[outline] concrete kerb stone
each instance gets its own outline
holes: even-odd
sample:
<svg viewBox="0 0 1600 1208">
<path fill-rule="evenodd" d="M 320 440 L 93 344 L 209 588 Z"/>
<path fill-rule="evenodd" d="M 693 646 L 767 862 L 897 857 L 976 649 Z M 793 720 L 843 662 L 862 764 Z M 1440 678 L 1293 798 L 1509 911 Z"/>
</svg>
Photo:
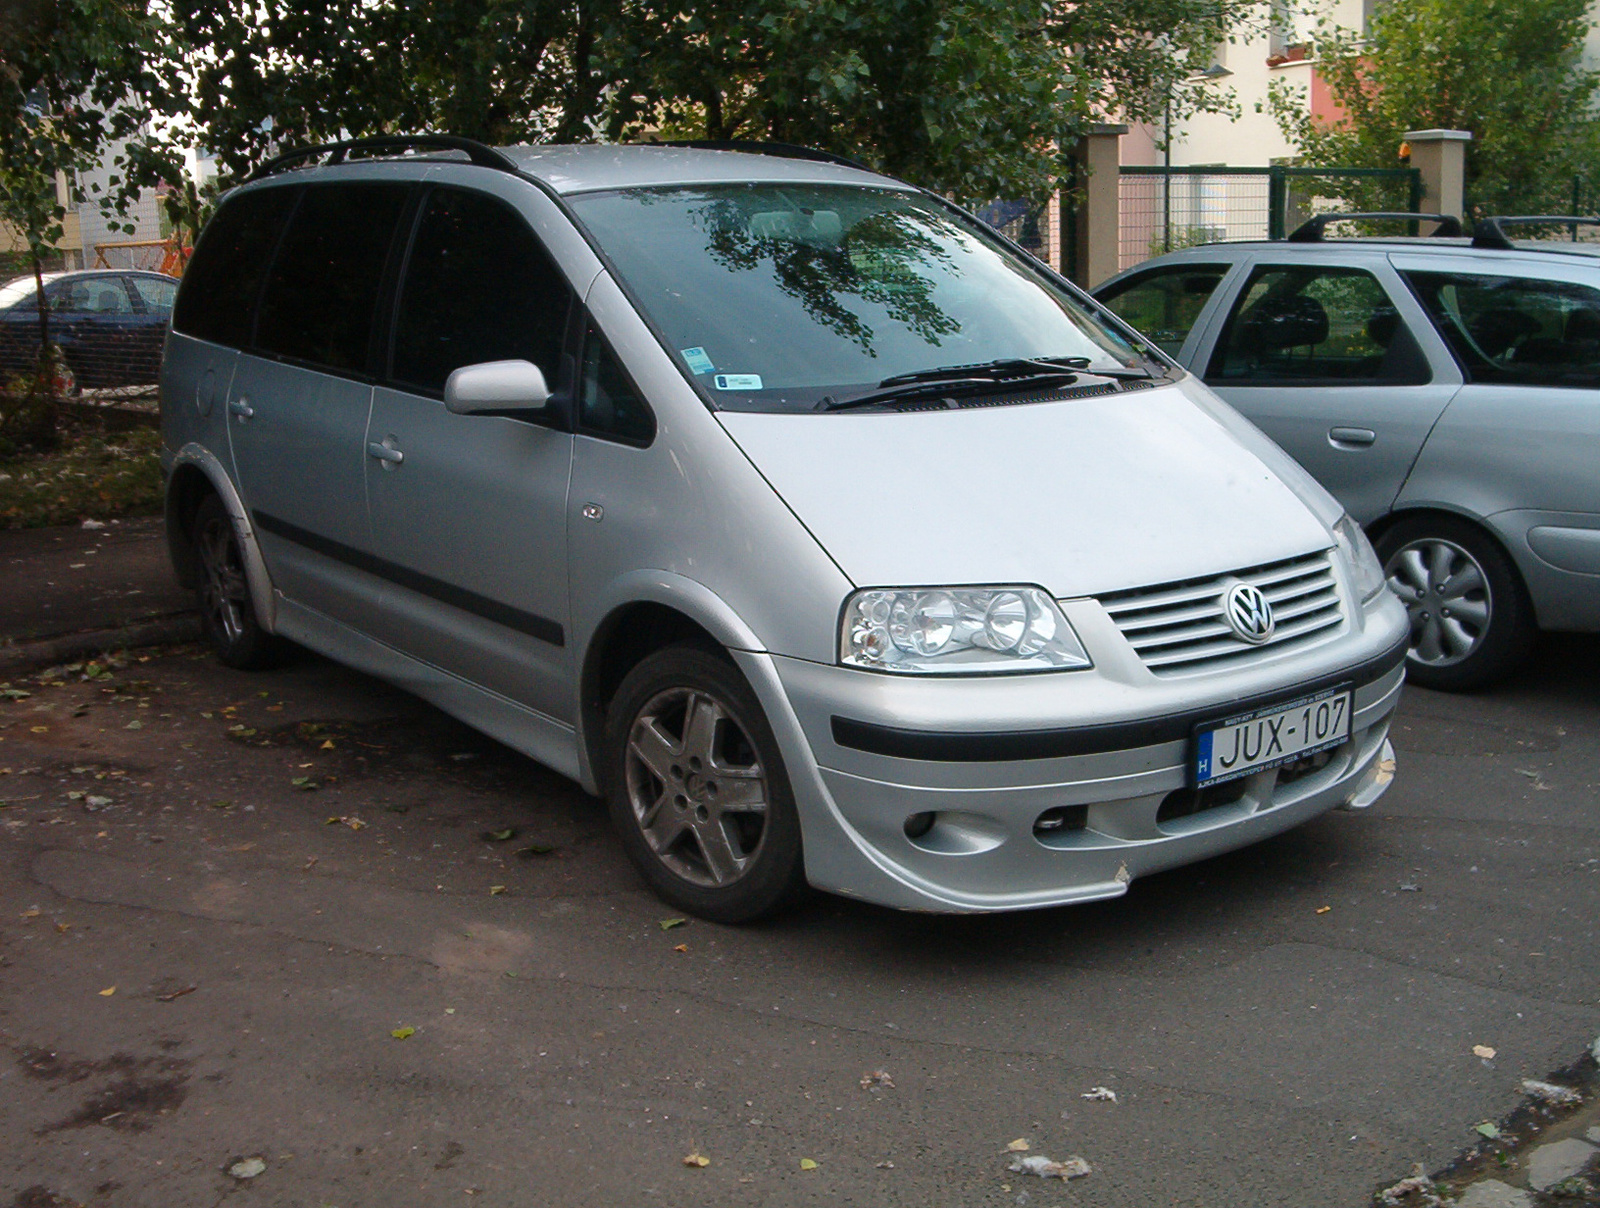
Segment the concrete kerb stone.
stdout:
<svg viewBox="0 0 1600 1208">
<path fill-rule="evenodd" d="M 196 614 L 175 614 L 119 628 L 87 631 L 41 639 L 0 645 L 0 677 L 37 667 L 73 661 L 114 650 L 162 645 L 195 640 L 200 636 L 200 620 Z"/>
</svg>

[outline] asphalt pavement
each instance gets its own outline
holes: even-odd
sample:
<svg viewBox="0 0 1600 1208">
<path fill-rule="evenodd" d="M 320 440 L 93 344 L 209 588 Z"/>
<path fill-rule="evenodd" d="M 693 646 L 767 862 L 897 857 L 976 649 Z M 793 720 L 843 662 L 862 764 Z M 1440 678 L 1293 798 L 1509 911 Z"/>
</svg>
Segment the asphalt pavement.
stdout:
<svg viewBox="0 0 1600 1208">
<path fill-rule="evenodd" d="M 575 786 L 394 689 L 305 653 L 268 674 L 231 672 L 191 645 L 130 650 L 121 660 L 9 676 L 0 714 L 0 1205 L 47 1205 L 443 1205 L 1362 1205 L 1418 1163 L 1437 1171 L 1521 1102 L 1520 1081 L 1572 1065 L 1600 1032 L 1600 639 L 1548 638 L 1527 673 L 1502 689 L 1468 698 L 1408 689 L 1394 733 L 1399 765 L 1394 789 L 1365 814 L 1331 814 L 1252 849 L 1136 882 L 1119 902 L 1002 916 L 950 918 L 896 913 L 821 895 L 772 925 L 734 929 L 675 917 L 637 882 L 594 802 Z M 37 593 L 34 613 L 93 597 L 105 555 L 36 537 L 65 596 Z M 1018 1157 L 1078 1155 L 1091 1173 L 1068 1183 L 1007 1170 Z M 145 571 L 100 599 L 151 603 L 163 565 L 126 551 Z M 26 610 L 8 560 L 0 623 Z M 116 630 L 91 608 L 76 632 Z"/>
</svg>

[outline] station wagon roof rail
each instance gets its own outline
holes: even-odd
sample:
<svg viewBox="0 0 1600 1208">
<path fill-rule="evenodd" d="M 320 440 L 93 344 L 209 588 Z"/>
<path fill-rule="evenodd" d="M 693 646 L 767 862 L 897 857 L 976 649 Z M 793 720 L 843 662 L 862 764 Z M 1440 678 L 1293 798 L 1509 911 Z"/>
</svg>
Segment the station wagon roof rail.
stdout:
<svg viewBox="0 0 1600 1208">
<path fill-rule="evenodd" d="M 1313 216 L 1287 236 L 1287 242 L 1319 242 L 1323 240 L 1326 226 L 1336 222 L 1366 220 L 1428 221 L 1439 224 L 1431 236 L 1444 238 L 1459 237 L 1464 233 L 1459 219 L 1446 215 L 1397 212 L 1333 212 Z"/>
<path fill-rule="evenodd" d="M 1475 249 L 1506 250 L 1522 250 L 1507 237 L 1502 228 L 1506 224 L 1529 225 L 1577 225 L 1600 226 L 1600 216 L 1574 216 L 1527 215 L 1523 216 L 1503 216 L 1482 218 L 1475 223 L 1472 244 Z"/>
<path fill-rule="evenodd" d="M 349 140 L 301 148 L 276 157 L 261 166 L 247 178 L 246 184 L 298 166 L 312 166 L 303 162 L 320 155 L 327 155 L 324 167 L 344 163 L 350 151 L 363 152 L 363 158 L 399 154 L 414 150 L 446 150 L 464 152 L 472 164 L 514 174 L 520 171 L 515 163 L 499 151 L 475 140 L 454 136 L 425 134 L 421 135 L 387 136 Z"/>
</svg>

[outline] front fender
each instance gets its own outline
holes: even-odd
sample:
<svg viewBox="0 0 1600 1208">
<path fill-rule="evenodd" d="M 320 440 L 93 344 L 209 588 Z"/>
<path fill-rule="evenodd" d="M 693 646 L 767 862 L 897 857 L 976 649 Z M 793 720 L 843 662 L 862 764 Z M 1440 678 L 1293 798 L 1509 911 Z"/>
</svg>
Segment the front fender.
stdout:
<svg viewBox="0 0 1600 1208">
<path fill-rule="evenodd" d="M 275 632 L 275 597 L 270 577 L 246 508 L 224 466 L 210 450 L 198 443 L 191 442 L 183 446 L 167 460 L 165 518 L 169 549 L 174 565 L 181 569 L 187 562 L 187 544 L 191 538 L 187 527 L 185 482 L 198 472 L 221 501 L 232 522 L 239 545 L 257 622 L 267 633 Z"/>
</svg>

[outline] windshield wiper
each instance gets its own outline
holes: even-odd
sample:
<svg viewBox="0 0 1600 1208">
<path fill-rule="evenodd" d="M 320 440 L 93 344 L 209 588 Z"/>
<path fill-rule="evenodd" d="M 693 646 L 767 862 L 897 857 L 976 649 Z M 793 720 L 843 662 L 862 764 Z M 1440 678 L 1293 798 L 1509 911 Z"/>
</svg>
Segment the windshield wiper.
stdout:
<svg viewBox="0 0 1600 1208">
<path fill-rule="evenodd" d="M 1064 371 L 1088 369 L 1092 361 L 1086 357 L 1039 357 L 1035 358 L 1005 359 L 982 363 L 950 366 L 892 376 L 877 383 L 882 389 L 917 382 L 940 382 L 966 379 L 1001 380 L 1014 378 L 1023 379 L 1038 376 L 1058 376 Z"/>
<path fill-rule="evenodd" d="M 918 398 L 944 398 L 993 391 L 1001 379 L 987 376 L 979 377 L 962 376 L 925 381 L 906 382 L 850 398 L 837 399 L 830 395 L 824 396 L 814 407 L 815 411 L 829 412 L 876 406 L 894 401 Z M 1068 369 L 1058 369 L 1048 372 L 1036 372 L 1020 377 L 1003 379 L 1006 386 L 1014 382 L 1035 387 L 1070 384 L 1078 380 L 1078 373 Z"/>
</svg>

